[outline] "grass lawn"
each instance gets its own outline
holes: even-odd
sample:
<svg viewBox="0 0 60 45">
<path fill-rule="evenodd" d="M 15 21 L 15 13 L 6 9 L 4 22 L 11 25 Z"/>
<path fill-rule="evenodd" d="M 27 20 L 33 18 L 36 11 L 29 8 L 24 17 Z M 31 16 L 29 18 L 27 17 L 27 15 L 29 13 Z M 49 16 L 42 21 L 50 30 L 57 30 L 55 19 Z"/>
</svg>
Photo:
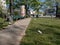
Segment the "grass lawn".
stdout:
<svg viewBox="0 0 60 45">
<path fill-rule="evenodd" d="M 31 22 L 26 31 L 26 34 L 23 38 L 21 42 L 21 45 L 60 45 L 60 19 L 58 19 L 52 18 L 54 19 L 48 18 L 33 18 L 31 21 Z M 42 33 L 41 35 L 38 31 L 39 29 Z"/>
</svg>

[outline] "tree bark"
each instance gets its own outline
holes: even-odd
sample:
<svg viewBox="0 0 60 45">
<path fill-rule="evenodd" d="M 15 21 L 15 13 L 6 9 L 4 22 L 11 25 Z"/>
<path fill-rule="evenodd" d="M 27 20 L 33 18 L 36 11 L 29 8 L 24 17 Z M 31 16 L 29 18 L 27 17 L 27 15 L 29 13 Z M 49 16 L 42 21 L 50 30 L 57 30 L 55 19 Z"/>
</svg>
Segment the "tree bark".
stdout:
<svg viewBox="0 0 60 45">
<path fill-rule="evenodd" d="M 58 5 L 56 5 L 56 17 L 58 17 L 58 14 L 57 16 L 58 12 Z"/>
<path fill-rule="evenodd" d="M 12 18 L 14 10 L 13 12 L 13 4 L 14 0 L 10 0 L 10 11 L 9 20 L 12 24 L 13 22 L 13 18 Z"/>
</svg>

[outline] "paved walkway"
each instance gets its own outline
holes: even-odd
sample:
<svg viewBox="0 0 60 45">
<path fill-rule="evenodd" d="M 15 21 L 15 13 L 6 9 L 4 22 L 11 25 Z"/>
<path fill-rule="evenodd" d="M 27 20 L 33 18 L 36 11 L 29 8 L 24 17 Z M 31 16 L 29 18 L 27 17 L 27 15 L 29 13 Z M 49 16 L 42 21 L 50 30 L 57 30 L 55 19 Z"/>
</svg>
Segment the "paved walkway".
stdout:
<svg viewBox="0 0 60 45">
<path fill-rule="evenodd" d="M 22 38 L 25 34 L 26 29 L 30 22 L 31 18 L 27 18 L 25 19 L 24 19 L 17 21 L 12 25 L 9 26 L 5 29 L 1 31 L 0 32 L 0 45 L 19 45 Z"/>
</svg>

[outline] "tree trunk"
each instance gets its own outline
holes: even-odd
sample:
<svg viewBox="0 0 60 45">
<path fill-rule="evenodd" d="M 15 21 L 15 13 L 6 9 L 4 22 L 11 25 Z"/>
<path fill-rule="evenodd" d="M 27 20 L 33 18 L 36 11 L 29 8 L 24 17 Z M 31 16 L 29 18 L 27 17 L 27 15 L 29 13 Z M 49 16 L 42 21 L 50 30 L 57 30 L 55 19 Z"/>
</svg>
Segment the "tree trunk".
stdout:
<svg viewBox="0 0 60 45">
<path fill-rule="evenodd" d="M 13 22 L 13 17 L 12 19 L 13 13 L 13 4 L 14 0 L 10 0 L 10 13 L 9 20 L 12 24 Z"/>
<path fill-rule="evenodd" d="M 29 15 L 29 9 L 28 11 L 29 8 L 27 4 L 25 5 L 26 13 L 27 18 Z"/>
<path fill-rule="evenodd" d="M 56 17 L 58 17 L 58 14 L 57 16 L 58 12 L 58 5 L 56 5 Z"/>
<path fill-rule="evenodd" d="M 26 3 L 25 7 L 26 11 L 26 15 L 28 15 L 28 8 Z"/>
</svg>

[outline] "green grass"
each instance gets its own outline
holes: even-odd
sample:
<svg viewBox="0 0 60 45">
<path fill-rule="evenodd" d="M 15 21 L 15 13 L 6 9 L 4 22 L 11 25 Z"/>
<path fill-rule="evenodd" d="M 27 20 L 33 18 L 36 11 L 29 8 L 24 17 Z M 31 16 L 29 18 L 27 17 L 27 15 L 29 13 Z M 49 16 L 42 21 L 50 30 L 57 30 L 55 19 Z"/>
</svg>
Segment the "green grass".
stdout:
<svg viewBox="0 0 60 45">
<path fill-rule="evenodd" d="M 31 22 L 26 31 L 26 35 L 24 36 L 21 42 L 21 45 L 60 45 L 60 19 L 58 19 L 52 18 L 54 19 L 48 18 L 33 18 L 31 21 Z M 42 31 L 42 34 L 38 33 L 38 30 Z"/>
</svg>

